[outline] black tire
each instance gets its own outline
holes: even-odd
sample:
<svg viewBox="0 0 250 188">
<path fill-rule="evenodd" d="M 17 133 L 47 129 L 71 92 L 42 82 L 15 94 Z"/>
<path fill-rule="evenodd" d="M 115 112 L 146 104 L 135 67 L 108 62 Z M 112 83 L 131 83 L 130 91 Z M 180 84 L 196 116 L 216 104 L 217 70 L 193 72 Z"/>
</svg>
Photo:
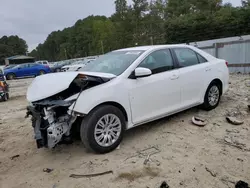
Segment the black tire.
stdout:
<svg viewBox="0 0 250 188">
<path fill-rule="evenodd" d="M 10 73 L 6 75 L 7 80 L 12 80 L 16 78 L 14 77 L 16 77 L 14 73 Z"/>
<path fill-rule="evenodd" d="M 7 101 L 8 99 L 8 94 L 6 92 L 3 98 L 3 101 Z"/>
<path fill-rule="evenodd" d="M 56 71 L 54 72 L 60 72 L 60 69 L 58 68 L 54 70 Z"/>
<path fill-rule="evenodd" d="M 39 75 L 43 75 L 47 73 L 43 70 L 40 70 L 39 73 Z"/>
<path fill-rule="evenodd" d="M 9 93 L 6 93 L 7 101 L 9 98 Z"/>
<path fill-rule="evenodd" d="M 125 118 L 123 114 L 119 109 L 114 106 L 110 105 L 105 105 L 97 107 L 93 110 L 83 119 L 80 129 L 80 133 L 81 139 L 83 143 L 87 150 L 102 154 L 110 152 L 117 148 L 121 142 L 125 131 Z M 95 138 L 95 137 L 94 133 L 97 122 L 104 116 L 108 114 L 113 114 L 117 117 L 118 117 L 121 123 L 121 130 L 120 134 L 118 138 L 112 145 L 105 147 L 98 144 Z"/>
<path fill-rule="evenodd" d="M 221 88 L 220 84 L 219 84 L 216 82 L 212 82 L 208 87 L 204 98 L 204 102 L 201 106 L 202 109 L 208 111 L 215 109 L 219 104 L 222 92 L 221 94 Z M 211 89 L 212 88 L 215 87 L 218 89 L 219 93 L 218 100 L 215 104 L 211 105 L 211 103 L 209 101 L 209 93 Z"/>
</svg>

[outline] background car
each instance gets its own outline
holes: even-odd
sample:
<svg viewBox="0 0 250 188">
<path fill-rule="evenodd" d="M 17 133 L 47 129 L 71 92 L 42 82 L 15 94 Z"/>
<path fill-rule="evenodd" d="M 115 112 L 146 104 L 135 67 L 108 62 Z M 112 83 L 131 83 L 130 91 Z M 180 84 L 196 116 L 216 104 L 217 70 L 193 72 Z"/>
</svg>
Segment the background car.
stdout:
<svg viewBox="0 0 250 188">
<path fill-rule="evenodd" d="M 0 69 L 0 81 L 5 80 L 4 70 L 1 68 Z"/>
<path fill-rule="evenodd" d="M 1 67 L 0 69 L 0 101 L 7 101 L 9 98 L 9 86 L 6 81 L 6 79 L 4 75 L 4 71 Z"/>
<path fill-rule="evenodd" d="M 73 71 L 77 71 L 82 68 L 87 64 L 92 61 L 96 59 L 85 59 L 83 60 L 77 61 L 73 63 L 70 65 L 63 66 L 61 69 L 61 72 Z"/>
<path fill-rule="evenodd" d="M 44 65 L 48 65 L 50 68 L 52 65 L 52 64 L 46 60 L 41 60 L 34 62 L 37 63 Z"/>
<path fill-rule="evenodd" d="M 6 70 L 14 67 L 18 65 L 12 64 L 12 65 L 8 65 L 4 67 L 4 70 Z"/>
<path fill-rule="evenodd" d="M 17 78 L 24 77 L 28 77 L 42 75 L 48 73 L 50 73 L 50 67 L 48 65 L 44 65 L 36 63 L 24 63 L 26 64 L 21 64 L 14 67 L 6 70 L 4 71 L 4 75 L 5 75 L 7 80 L 11 80 Z"/>
<path fill-rule="evenodd" d="M 62 67 L 66 65 L 68 65 L 72 63 L 73 62 L 67 61 L 60 61 L 62 62 L 57 62 L 53 64 L 50 68 L 51 68 L 51 72 L 60 72 Z"/>
</svg>

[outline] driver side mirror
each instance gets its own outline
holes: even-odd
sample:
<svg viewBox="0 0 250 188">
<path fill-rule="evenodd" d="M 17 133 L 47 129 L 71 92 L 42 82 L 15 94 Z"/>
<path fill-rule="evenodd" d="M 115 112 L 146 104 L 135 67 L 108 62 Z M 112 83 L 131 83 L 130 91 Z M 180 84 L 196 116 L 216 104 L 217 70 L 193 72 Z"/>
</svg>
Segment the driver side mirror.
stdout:
<svg viewBox="0 0 250 188">
<path fill-rule="evenodd" d="M 152 71 L 150 69 L 141 67 L 139 67 L 135 69 L 130 77 L 131 78 L 135 79 L 138 78 L 147 77 L 151 75 L 152 75 Z"/>
</svg>

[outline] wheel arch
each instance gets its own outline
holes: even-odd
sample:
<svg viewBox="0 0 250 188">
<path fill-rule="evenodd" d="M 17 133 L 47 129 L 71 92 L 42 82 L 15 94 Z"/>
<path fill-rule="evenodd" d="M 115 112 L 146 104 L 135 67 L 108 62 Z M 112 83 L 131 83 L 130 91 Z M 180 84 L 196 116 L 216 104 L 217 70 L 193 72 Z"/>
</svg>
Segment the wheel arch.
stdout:
<svg viewBox="0 0 250 188">
<path fill-rule="evenodd" d="M 122 112 L 124 116 L 126 121 L 128 122 L 128 115 L 125 109 L 122 105 L 117 102 L 111 101 L 108 101 L 101 103 L 96 106 L 89 111 L 92 111 L 97 108 L 104 105 L 109 105 L 113 106 L 117 108 Z"/>
<path fill-rule="evenodd" d="M 223 91 L 223 84 L 221 80 L 222 79 L 216 78 L 214 79 L 206 85 L 205 92 L 204 92 L 202 97 L 201 100 L 202 102 L 201 103 L 205 102 L 204 101 L 205 96 L 208 88 L 212 83 L 217 83 L 219 85 L 220 95 L 222 95 Z"/>
<path fill-rule="evenodd" d="M 17 75 L 13 72 L 10 72 L 6 73 L 5 77 L 6 75 L 6 79 L 8 79 L 9 81 L 8 75 L 14 75 L 15 78 L 16 76 Z"/>
<path fill-rule="evenodd" d="M 213 83 L 217 83 L 219 85 L 220 95 L 222 95 L 223 91 L 223 85 L 222 81 L 218 78 L 215 79 L 210 82 L 208 86 Z"/>
</svg>

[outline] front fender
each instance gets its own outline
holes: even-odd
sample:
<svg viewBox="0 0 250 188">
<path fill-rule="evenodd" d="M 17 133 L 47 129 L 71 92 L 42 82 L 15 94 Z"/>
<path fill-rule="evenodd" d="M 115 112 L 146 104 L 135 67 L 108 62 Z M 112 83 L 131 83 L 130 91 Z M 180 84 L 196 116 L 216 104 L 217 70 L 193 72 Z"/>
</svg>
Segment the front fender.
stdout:
<svg viewBox="0 0 250 188">
<path fill-rule="evenodd" d="M 114 102 L 119 104 L 124 108 L 126 112 L 128 117 L 128 121 L 131 121 L 130 105 L 129 101 L 128 92 L 120 85 L 110 85 L 106 83 L 83 91 L 79 96 L 76 102 L 69 107 L 69 109 L 81 114 L 87 114 L 93 109 L 97 106 L 103 103 L 110 102 Z"/>
</svg>

